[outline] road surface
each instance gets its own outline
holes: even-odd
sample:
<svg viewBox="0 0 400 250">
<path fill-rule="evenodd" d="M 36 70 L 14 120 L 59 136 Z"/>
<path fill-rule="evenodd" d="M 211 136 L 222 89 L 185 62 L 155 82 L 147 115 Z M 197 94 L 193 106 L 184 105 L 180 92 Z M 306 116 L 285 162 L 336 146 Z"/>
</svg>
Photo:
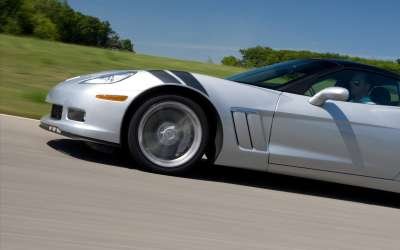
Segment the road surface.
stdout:
<svg viewBox="0 0 400 250">
<path fill-rule="evenodd" d="M 186 177 L 175 177 L 153 174 L 136 169 L 133 164 L 116 153 L 108 154 L 94 151 L 83 143 L 67 139 L 38 128 L 38 121 L 0 115 L 0 249 L 38 249 L 42 250 L 77 249 L 174 249 L 319 249 L 400 249 L 400 196 L 385 192 L 250 171 L 203 165 L 202 169 Z"/>
</svg>

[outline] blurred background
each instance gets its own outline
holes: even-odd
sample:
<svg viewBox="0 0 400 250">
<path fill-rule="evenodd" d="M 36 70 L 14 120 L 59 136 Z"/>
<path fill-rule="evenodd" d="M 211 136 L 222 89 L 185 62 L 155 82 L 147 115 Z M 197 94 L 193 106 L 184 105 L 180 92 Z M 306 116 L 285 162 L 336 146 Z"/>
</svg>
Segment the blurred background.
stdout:
<svg viewBox="0 0 400 250">
<path fill-rule="evenodd" d="M 177 69 L 223 77 L 251 68 L 263 66 L 287 60 L 302 58 L 337 58 L 370 64 L 400 73 L 400 51 L 398 47 L 400 36 L 397 31 L 399 2 L 389 0 L 377 2 L 372 0 L 347 2 L 342 0 L 331 2 L 310 0 L 299 3 L 293 0 L 275 1 L 260 1 L 256 0 L 241 2 L 223 1 L 129 1 L 125 0 L 113 1 L 98 0 L 88 1 L 72 0 L 68 1 L 54 0 L 0 0 L 0 113 L 4 113 L 36 118 L 48 113 L 49 106 L 44 102 L 47 91 L 57 83 L 71 77 L 103 70 L 152 68 Z"/>
</svg>

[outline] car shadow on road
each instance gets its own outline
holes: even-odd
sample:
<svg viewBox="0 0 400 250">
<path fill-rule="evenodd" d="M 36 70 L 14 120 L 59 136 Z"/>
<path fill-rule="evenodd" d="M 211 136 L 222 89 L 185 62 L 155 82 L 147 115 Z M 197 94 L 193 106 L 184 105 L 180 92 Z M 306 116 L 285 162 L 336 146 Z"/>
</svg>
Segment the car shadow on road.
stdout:
<svg viewBox="0 0 400 250">
<path fill-rule="evenodd" d="M 268 173 L 220 166 L 210 165 L 203 161 L 200 167 L 188 174 L 176 178 L 188 178 L 206 181 L 220 182 L 253 187 L 301 194 L 335 199 L 400 209 L 400 195 L 394 193 L 333 183 Z M 129 158 L 124 156 L 120 151 L 116 150 L 112 152 L 100 152 L 90 147 L 84 142 L 76 140 L 66 139 L 51 140 L 47 144 L 53 149 L 81 160 L 87 161 L 119 167 L 141 170 L 135 167 L 133 162 Z"/>
</svg>

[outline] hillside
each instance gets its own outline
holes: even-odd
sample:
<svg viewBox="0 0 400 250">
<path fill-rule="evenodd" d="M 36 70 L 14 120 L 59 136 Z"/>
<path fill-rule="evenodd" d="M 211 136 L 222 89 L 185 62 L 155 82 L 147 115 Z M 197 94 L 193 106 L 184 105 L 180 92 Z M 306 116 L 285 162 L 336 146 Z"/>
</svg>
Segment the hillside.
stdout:
<svg viewBox="0 0 400 250">
<path fill-rule="evenodd" d="M 46 94 L 50 88 L 62 80 L 75 76 L 100 71 L 116 69 L 172 69 L 183 70 L 222 77 L 239 72 L 244 69 L 233 67 L 159 57 L 112 50 L 60 43 L 31 38 L 13 36 L 0 34 L 0 113 L 18 115 L 28 117 L 37 118 L 49 112 L 49 105 L 44 102 Z"/>
</svg>

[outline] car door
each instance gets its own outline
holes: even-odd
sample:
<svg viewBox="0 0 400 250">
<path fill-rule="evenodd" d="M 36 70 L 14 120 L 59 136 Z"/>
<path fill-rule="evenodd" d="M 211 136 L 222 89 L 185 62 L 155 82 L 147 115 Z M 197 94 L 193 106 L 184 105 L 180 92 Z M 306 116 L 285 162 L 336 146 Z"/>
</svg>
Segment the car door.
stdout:
<svg viewBox="0 0 400 250">
<path fill-rule="evenodd" d="M 370 93 L 375 92 L 382 93 L 382 88 L 386 89 L 385 93 L 391 95 L 385 103 L 361 103 L 333 101 L 327 101 L 322 107 L 311 105 L 308 101 L 310 97 L 305 95 L 311 95 L 326 87 L 339 86 L 350 88 L 346 80 L 361 72 L 346 70 L 323 78 L 316 81 L 304 95 L 283 93 L 278 103 L 271 130 L 269 163 L 351 174 L 388 179 L 394 179 L 400 172 L 400 156 L 398 149 L 400 142 L 400 108 L 393 105 L 398 105 L 399 98 L 398 93 L 399 86 L 397 80 L 374 74 L 365 72 L 370 80 L 371 88 Z M 382 97 L 375 94 L 374 98 L 378 101 Z"/>
</svg>

